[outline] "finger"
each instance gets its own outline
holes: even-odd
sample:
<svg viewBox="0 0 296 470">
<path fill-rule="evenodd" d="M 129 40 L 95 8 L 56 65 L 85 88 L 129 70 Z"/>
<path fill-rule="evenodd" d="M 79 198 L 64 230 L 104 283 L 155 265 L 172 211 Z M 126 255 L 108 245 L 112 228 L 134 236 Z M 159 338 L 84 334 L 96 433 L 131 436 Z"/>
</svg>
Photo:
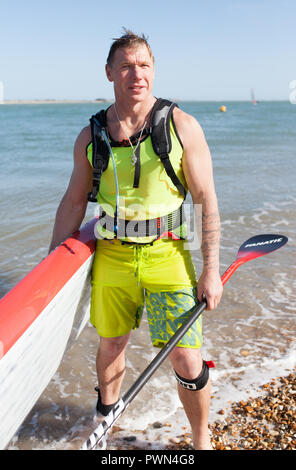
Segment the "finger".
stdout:
<svg viewBox="0 0 296 470">
<path fill-rule="evenodd" d="M 197 289 L 197 297 L 199 302 L 201 302 L 202 301 L 204 297 L 204 293 L 202 288 L 198 286 Z"/>
<path fill-rule="evenodd" d="M 207 305 L 206 310 L 210 311 L 213 310 L 213 305 L 211 301 L 212 300 L 207 300 Z"/>
<path fill-rule="evenodd" d="M 209 297 L 207 300 L 207 305 L 206 310 L 210 310 L 209 311 L 213 310 L 217 307 L 218 303 L 217 298 L 215 297 Z"/>
</svg>

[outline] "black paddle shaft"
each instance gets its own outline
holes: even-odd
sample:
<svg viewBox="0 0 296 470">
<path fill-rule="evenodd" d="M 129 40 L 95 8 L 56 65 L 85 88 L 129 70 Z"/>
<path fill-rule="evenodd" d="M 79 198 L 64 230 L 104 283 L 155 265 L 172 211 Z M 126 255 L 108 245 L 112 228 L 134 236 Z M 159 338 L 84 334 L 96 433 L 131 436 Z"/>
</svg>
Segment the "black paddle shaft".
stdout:
<svg viewBox="0 0 296 470">
<path fill-rule="evenodd" d="M 198 304 L 198 305 L 191 315 L 175 333 L 170 339 L 159 353 L 155 357 L 147 368 L 143 372 L 136 381 L 109 413 L 106 418 L 98 427 L 80 449 L 85 450 L 94 449 L 105 436 L 108 431 L 149 379 L 169 354 L 186 332 L 199 317 L 206 307 L 206 301 L 204 300 Z M 288 241 L 287 237 L 281 235 L 267 234 L 253 237 L 247 240 L 240 248 L 238 252 L 237 258 L 229 267 L 221 277 L 223 286 L 238 267 L 245 262 L 264 255 L 281 247 Z"/>
</svg>

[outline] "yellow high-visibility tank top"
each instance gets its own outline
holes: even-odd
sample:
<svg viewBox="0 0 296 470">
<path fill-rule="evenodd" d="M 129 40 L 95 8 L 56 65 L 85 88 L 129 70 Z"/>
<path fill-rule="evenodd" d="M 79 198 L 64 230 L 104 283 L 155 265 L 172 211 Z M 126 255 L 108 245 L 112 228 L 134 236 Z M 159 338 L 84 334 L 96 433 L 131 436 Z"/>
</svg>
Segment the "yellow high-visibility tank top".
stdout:
<svg viewBox="0 0 296 470">
<path fill-rule="evenodd" d="M 118 218 L 128 221 L 134 220 L 139 221 L 154 219 L 165 216 L 175 211 L 182 205 L 184 198 L 168 176 L 158 155 L 154 152 L 150 135 L 146 135 L 140 144 L 140 179 L 138 188 L 133 187 L 135 172 L 135 167 L 132 162 L 133 149 L 129 146 L 120 146 L 116 143 L 110 142 L 116 166 L 119 190 L 119 197 Z M 107 169 L 102 174 L 97 199 L 101 212 L 113 218 L 115 213 L 116 203 L 116 188 L 112 158 L 109 158 Z M 172 142 L 172 149 L 169 156 L 172 165 L 177 176 L 187 192 L 188 189 L 182 167 L 183 148 L 174 125 L 173 118 L 170 122 L 170 130 Z M 105 228 L 98 222 L 96 226 L 98 238 L 114 239 L 115 233 Z M 150 243 L 155 237 L 138 237 L 126 236 L 119 240 L 135 243 Z M 186 225 L 184 221 L 180 226 L 173 230 L 175 238 L 186 238 Z M 86 148 L 88 160 L 92 166 L 92 142 Z"/>
</svg>

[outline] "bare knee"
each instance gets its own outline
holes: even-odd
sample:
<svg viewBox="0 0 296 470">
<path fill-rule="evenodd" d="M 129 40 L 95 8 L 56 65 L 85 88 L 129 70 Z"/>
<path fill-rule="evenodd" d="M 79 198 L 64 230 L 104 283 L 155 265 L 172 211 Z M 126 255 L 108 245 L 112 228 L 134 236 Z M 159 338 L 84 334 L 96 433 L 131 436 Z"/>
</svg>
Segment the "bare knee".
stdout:
<svg viewBox="0 0 296 470">
<path fill-rule="evenodd" d="M 117 358 L 125 349 L 128 343 L 130 334 L 128 334 L 123 336 L 111 338 L 107 338 L 101 337 L 98 351 L 98 355 L 103 354 L 106 356 Z"/>
<path fill-rule="evenodd" d="M 193 379 L 197 377 L 200 373 L 202 369 L 202 364 L 203 362 L 200 350 L 196 349 L 185 348 L 175 347 L 170 354 L 169 358 L 174 369 L 180 376 L 185 377 L 189 379 Z"/>
</svg>

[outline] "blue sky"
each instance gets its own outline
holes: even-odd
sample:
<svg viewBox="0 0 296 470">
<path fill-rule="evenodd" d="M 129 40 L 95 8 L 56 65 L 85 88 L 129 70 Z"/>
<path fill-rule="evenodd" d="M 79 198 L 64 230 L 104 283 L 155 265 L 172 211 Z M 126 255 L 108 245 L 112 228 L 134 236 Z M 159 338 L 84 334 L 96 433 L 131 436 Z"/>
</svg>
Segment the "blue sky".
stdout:
<svg viewBox="0 0 296 470">
<path fill-rule="evenodd" d="M 295 34 L 296 0 L 207 0 L 149 0 L 120 0 L 82 0 L 0 0 L 0 79 L 4 84 L 4 99 L 91 99 L 99 97 L 113 98 L 112 85 L 106 80 L 104 68 L 107 54 L 113 38 L 120 35 L 123 26 L 148 35 L 156 61 L 155 95 L 182 100 L 250 100 L 250 89 L 254 88 L 257 99 L 289 99 L 289 83 L 296 78 L 296 55 Z"/>
</svg>

